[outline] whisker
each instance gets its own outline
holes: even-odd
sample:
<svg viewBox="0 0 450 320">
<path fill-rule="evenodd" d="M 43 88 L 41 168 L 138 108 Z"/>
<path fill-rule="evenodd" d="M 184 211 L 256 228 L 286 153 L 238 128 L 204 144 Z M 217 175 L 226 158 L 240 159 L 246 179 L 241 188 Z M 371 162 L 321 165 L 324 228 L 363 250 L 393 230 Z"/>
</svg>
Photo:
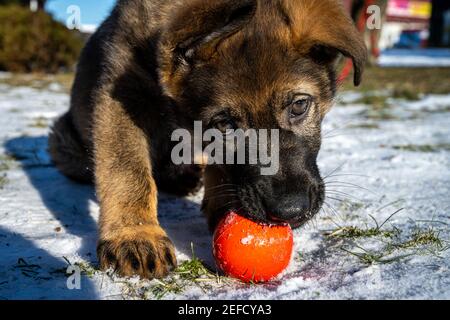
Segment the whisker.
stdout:
<svg viewBox="0 0 450 320">
<path fill-rule="evenodd" d="M 323 209 L 323 205 L 322 205 L 319 211 L 318 215 L 322 214 L 322 213 L 326 215 L 327 215 L 327 214 L 324 208 Z"/>
<path fill-rule="evenodd" d="M 333 184 L 331 185 L 326 187 L 326 191 L 331 190 L 333 190 L 338 191 L 340 188 L 345 189 L 351 189 L 360 190 L 364 190 L 364 189 L 359 187 L 353 186 L 341 185 L 337 184 Z M 329 189 L 331 188 L 337 188 L 335 189 Z M 367 190 L 371 193 L 373 193 L 369 191 L 370 190 Z M 349 190 L 352 191 L 354 190 Z"/>
<path fill-rule="evenodd" d="M 323 133 L 322 136 L 323 138 L 327 138 L 329 137 L 331 133 L 336 132 L 340 130 L 344 130 L 346 129 L 345 127 L 352 123 L 355 120 L 350 120 L 346 122 L 345 122 L 338 127 L 334 128 Z M 348 133 L 347 134 L 348 136 Z"/>
<path fill-rule="evenodd" d="M 339 228 L 342 228 L 342 226 L 337 223 L 332 217 L 329 217 L 330 221 Z"/>
<path fill-rule="evenodd" d="M 326 185 L 342 185 L 340 184 L 350 186 L 357 188 L 359 188 L 361 189 L 372 193 L 376 195 L 377 194 L 373 191 L 369 189 L 353 183 L 340 181 L 330 181 L 325 184 Z"/>
<path fill-rule="evenodd" d="M 361 202 L 363 202 L 362 199 L 355 196 L 341 191 L 333 190 L 327 190 L 327 194 L 329 193 L 336 196 L 346 196 L 353 199 L 354 200 Z"/>
<path fill-rule="evenodd" d="M 355 190 L 361 189 L 362 190 L 366 190 L 357 187 L 349 186 L 345 186 L 333 185 L 332 188 L 326 188 L 326 192 L 331 191 L 339 192 L 344 194 L 348 196 L 356 197 L 357 199 L 361 200 L 361 198 L 358 198 L 354 195 L 346 192 L 352 192 Z M 372 194 L 378 196 L 377 194 L 369 190 L 367 190 L 367 192 Z M 345 190 L 347 191 L 340 190 L 341 188 L 346 189 L 353 189 L 351 190 Z"/>
<path fill-rule="evenodd" d="M 323 136 L 323 138 L 324 140 L 329 139 L 331 139 L 336 137 L 345 136 L 349 136 L 354 134 L 348 132 L 346 133 L 340 133 L 335 135 L 327 136 Z"/>
<path fill-rule="evenodd" d="M 227 183 L 228 184 L 223 184 L 208 188 L 205 188 L 205 191 L 208 191 L 217 189 L 222 188 L 227 186 L 228 187 L 235 187 L 239 186 L 237 184 L 233 184 Z"/>
<path fill-rule="evenodd" d="M 352 176 L 359 177 L 370 178 L 370 176 L 365 175 L 361 174 L 345 173 L 339 173 L 337 174 L 329 175 L 322 179 L 324 180 L 335 177 L 342 176 Z"/>
<path fill-rule="evenodd" d="M 309 221 L 311 224 L 313 228 L 314 229 L 318 229 L 317 221 L 314 216 L 312 219 L 310 217 Z"/>
<path fill-rule="evenodd" d="M 237 190 L 232 188 L 226 188 L 228 189 L 218 190 L 217 190 L 213 192 L 207 191 L 209 192 L 205 192 L 205 194 L 220 194 L 226 192 L 232 192 L 237 193 Z"/>
<path fill-rule="evenodd" d="M 337 127 L 335 128 L 330 130 L 326 132 L 324 132 L 322 136 L 325 137 L 334 132 L 343 129 L 338 127 Z"/>
<path fill-rule="evenodd" d="M 349 199 L 344 199 L 333 197 L 327 196 L 328 199 L 334 200 L 340 202 L 349 202 Z"/>
<path fill-rule="evenodd" d="M 347 163 L 345 162 L 343 163 L 330 172 L 330 173 L 323 178 L 324 179 L 328 178 L 330 176 L 335 173 L 340 169 Z"/>
<path fill-rule="evenodd" d="M 338 212 L 333 206 L 325 201 L 324 200 L 324 203 L 338 218 L 342 219 L 341 215 Z"/>
<path fill-rule="evenodd" d="M 203 200 L 209 200 L 222 198 L 226 197 L 230 197 L 237 196 L 236 194 L 232 193 L 230 194 L 223 194 L 215 195 L 208 197 L 204 197 Z"/>
<path fill-rule="evenodd" d="M 233 209 L 237 212 L 238 212 L 244 208 L 244 206 L 242 206 L 236 209 Z"/>
<path fill-rule="evenodd" d="M 339 216 L 338 212 L 337 211 L 332 205 L 325 201 L 324 202 L 324 203 L 327 207 L 328 208 L 336 215 Z"/>
</svg>

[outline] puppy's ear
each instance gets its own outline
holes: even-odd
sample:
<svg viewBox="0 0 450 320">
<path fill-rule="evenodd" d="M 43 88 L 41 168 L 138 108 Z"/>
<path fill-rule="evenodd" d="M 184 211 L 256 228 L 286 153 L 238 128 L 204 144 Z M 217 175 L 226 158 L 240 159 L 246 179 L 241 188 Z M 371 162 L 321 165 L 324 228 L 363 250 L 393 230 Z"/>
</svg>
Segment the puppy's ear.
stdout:
<svg viewBox="0 0 450 320">
<path fill-rule="evenodd" d="M 218 45 L 225 39 L 231 36 L 240 30 L 251 20 L 255 13 L 257 5 L 257 0 L 193 0 L 183 7 L 175 9 L 175 13 L 164 30 L 160 43 L 160 74 L 163 85 L 167 87 L 174 80 L 181 77 L 184 71 L 186 71 L 195 63 L 209 60 L 216 53 Z"/>
<path fill-rule="evenodd" d="M 301 51 L 329 62 L 336 56 L 334 53 L 338 52 L 347 57 L 352 59 L 354 67 L 354 83 L 356 87 L 360 84 L 367 57 L 367 49 L 362 36 L 355 26 L 352 20 L 340 2 L 335 0 L 282 0 L 283 6 L 284 14 L 290 18 L 290 27 L 294 39 L 294 43 Z"/>
</svg>

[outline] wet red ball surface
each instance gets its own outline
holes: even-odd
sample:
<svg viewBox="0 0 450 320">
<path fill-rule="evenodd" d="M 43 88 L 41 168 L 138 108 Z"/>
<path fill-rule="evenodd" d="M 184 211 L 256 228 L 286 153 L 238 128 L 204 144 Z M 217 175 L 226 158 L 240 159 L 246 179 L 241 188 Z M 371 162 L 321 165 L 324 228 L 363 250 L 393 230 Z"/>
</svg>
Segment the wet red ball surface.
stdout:
<svg viewBox="0 0 450 320">
<path fill-rule="evenodd" d="M 246 282 L 266 282 L 272 280 L 287 268 L 291 258 L 293 247 L 293 235 L 292 230 L 289 225 L 270 225 L 257 223 L 241 216 L 234 212 L 230 212 L 219 224 L 214 234 L 213 252 L 215 257 L 217 266 L 226 274 Z"/>
</svg>

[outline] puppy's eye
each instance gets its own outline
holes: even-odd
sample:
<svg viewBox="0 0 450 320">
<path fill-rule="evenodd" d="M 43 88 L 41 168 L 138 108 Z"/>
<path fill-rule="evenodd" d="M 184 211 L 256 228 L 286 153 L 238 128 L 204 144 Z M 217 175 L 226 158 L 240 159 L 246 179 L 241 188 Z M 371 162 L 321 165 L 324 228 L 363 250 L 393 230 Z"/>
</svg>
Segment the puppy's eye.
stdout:
<svg viewBox="0 0 450 320">
<path fill-rule="evenodd" d="M 312 102 L 312 97 L 308 96 L 303 96 L 296 98 L 293 102 L 290 111 L 290 118 L 298 118 L 303 116 L 307 113 L 311 106 Z"/>
<path fill-rule="evenodd" d="M 221 131 L 222 133 L 227 134 L 230 130 L 234 130 L 236 127 L 234 121 L 230 120 L 221 120 L 215 122 L 214 127 Z"/>
</svg>

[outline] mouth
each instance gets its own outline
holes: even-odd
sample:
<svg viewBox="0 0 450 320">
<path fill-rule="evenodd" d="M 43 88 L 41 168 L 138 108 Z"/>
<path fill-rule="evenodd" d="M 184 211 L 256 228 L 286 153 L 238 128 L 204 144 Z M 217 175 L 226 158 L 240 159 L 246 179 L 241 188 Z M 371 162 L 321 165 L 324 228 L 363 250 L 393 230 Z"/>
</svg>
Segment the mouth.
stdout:
<svg viewBox="0 0 450 320">
<path fill-rule="evenodd" d="M 220 188 L 212 189 L 214 192 L 207 197 L 207 202 L 204 198 L 204 205 L 203 209 L 208 209 L 209 215 L 214 217 L 219 220 L 225 215 L 230 212 L 234 212 L 257 223 L 272 225 L 290 225 L 293 230 L 301 227 L 313 218 L 320 210 L 323 204 L 323 197 L 322 192 L 325 190 L 319 189 L 318 193 L 311 197 L 313 199 L 309 210 L 305 210 L 287 219 L 271 213 L 271 210 L 267 210 L 264 200 L 260 195 L 262 190 L 255 190 L 255 188 L 236 188 L 235 184 L 230 195 L 230 186 L 227 191 Z"/>
<path fill-rule="evenodd" d="M 256 192 L 253 193 L 254 197 L 251 197 L 252 201 L 245 201 L 245 198 L 236 199 L 239 204 L 239 208 L 238 213 L 256 222 L 274 225 L 290 225 L 293 230 L 301 227 L 313 218 L 320 210 L 323 204 L 323 190 L 319 189 L 318 194 L 310 198 L 314 199 L 310 204 L 309 209 L 299 210 L 299 213 L 289 218 L 284 218 L 277 215 L 268 210 L 264 200 L 260 196 L 256 196 Z"/>
<path fill-rule="evenodd" d="M 271 221 L 271 224 L 280 224 L 282 225 L 289 224 L 293 230 L 301 227 L 302 226 L 312 218 L 315 214 L 309 212 L 305 215 L 299 216 L 295 218 L 288 221 L 285 221 L 269 214 L 267 214 L 269 221 Z"/>
<path fill-rule="evenodd" d="M 252 209 L 248 209 L 244 206 L 242 206 L 242 202 L 239 200 L 239 205 L 230 207 L 224 211 L 225 213 L 230 212 L 234 212 L 242 216 L 254 221 L 262 224 L 273 225 L 278 225 L 282 226 L 289 225 L 292 229 L 296 229 L 302 226 L 315 216 L 316 213 L 308 212 L 304 215 L 299 216 L 287 221 L 279 218 L 267 212 L 263 211 L 256 212 Z"/>
</svg>

